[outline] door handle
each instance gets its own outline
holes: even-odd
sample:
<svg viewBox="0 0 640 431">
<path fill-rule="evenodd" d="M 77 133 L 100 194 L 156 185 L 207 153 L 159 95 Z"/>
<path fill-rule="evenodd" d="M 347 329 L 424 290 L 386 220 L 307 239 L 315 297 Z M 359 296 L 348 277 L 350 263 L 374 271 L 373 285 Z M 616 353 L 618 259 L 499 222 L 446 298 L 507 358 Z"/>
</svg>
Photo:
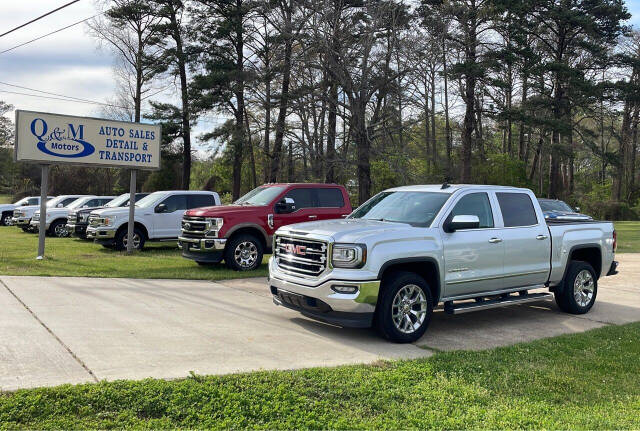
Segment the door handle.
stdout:
<svg viewBox="0 0 640 431">
<path fill-rule="evenodd" d="M 536 238 L 538 240 L 544 240 L 548 238 L 548 236 L 546 235 L 539 234 L 541 235 L 537 235 Z"/>
<path fill-rule="evenodd" d="M 500 238 L 495 237 L 490 239 L 489 238 L 489 243 L 498 243 L 502 242 L 502 239 Z"/>
<path fill-rule="evenodd" d="M 317 219 L 318 216 L 316 215 L 309 215 L 309 219 Z"/>
</svg>

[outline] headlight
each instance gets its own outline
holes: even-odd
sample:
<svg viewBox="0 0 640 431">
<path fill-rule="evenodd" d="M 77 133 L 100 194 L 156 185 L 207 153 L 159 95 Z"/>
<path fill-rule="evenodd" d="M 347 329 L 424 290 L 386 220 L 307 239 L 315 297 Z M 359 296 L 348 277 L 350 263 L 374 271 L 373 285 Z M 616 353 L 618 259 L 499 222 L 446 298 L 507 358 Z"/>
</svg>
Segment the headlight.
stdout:
<svg viewBox="0 0 640 431">
<path fill-rule="evenodd" d="M 103 218 L 103 225 L 106 226 L 113 226 L 115 222 L 116 217 L 114 216 L 108 216 Z"/>
<path fill-rule="evenodd" d="M 333 245 L 332 258 L 332 263 L 334 267 L 341 268 L 361 268 L 366 263 L 367 253 L 366 244 L 343 244 L 337 243 Z"/>
<path fill-rule="evenodd" d="M 210 222 L 211 230 L 219 230 L 223 225 L 223 218 L 207 218 L 205 219 L 209 224 Z"/>
</svg>

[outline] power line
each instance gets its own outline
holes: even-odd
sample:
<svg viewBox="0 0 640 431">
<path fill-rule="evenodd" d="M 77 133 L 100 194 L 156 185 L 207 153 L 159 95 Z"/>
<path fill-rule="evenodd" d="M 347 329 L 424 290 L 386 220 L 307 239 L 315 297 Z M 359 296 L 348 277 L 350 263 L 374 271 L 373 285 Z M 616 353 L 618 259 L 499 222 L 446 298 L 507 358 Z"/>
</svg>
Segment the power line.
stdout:
<svg viewBox="0 0 640 431">
<path fill-rule="evenodd" d="M 103 14 L 104 12 L 84 19 L 74 23 L 58 29 L 46 34 L 33 39 L 2 51 L 0 51 L 0 55 L 23 46 L 44 38 L 77 25 L 85 22 L 98 16 Z"/>
<path fill-rule="evenodd" d="M 71 102 L 100 105 L 119 108 L 124 109 L 129 109 L 127 108 L 116 105 L 94 101 L 88 101 L 71 99 L 63 97 L 46 96 L 42 95 L 20 92 L 5 90 L 0 90 L 1 93 L 5 93 L 10 94 L 28 96 L 41 98 Z"/>
<path fill-rule="evenodd" d="M 27 22 L 8 31 L 2 34 L 0 34 L 0 37 L 2 37 L 17 30 L 26 26 L 41 19 L 58 11 L 80 1 L 81 0 L 74 0 L 70 2 L 55 9 Z"/>
<path fill-rule="evenodd" d="M 84 99 L 72 96 L 45 91 L 23 86 L 12 84 L 6 82 L 0 81 L 0 84 L 25 90 L 33 91 L 54 96 L 56 96 L 70 99 L 74 99 L 78 101 L 89 103 L 103 104 L 103 103 L 88 99 Z M 109 105 L 111 106 L 120 107 L 115 105 Z"/>
</svg>

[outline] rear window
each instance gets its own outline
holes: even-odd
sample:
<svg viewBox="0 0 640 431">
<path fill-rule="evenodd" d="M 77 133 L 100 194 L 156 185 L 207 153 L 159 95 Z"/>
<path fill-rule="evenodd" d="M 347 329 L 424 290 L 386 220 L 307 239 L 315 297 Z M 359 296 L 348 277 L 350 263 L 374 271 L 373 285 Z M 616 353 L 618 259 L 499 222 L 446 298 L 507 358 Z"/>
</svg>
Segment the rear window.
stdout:
<svg viewBox="0 0 640 431">
<path fill-rule="evenodd" d="M 300 209 L 304 208 L 315 207 L 313 200 L 313 189 L 309 188 L 299 188 L 297 189 L 293 189 L 288 192 L 285 197 L 292 198 L 294 201 L 296 209 Z"/>
<path fill-rule="evenodd" d="M 344 206 L 344 200 L 343 195 L 341 190 L 334 188 L 318 188 L 317 191 L 318 207 L 327 207 L 340 208 Z"/>
<path fill-rule="evenodd" d="M 195 194 L 189 196 L 189 209 L 213 206 L 215 205 L 215 200 L 213 195 L 203 194 Z"/>
<path fill-rule="evenodd" d="M 522 193 L 503 193 L 496 193 L 503 219 L 505 227 L 531 226 L 537 224 L 538 222 L 534 206 L 528 194 Z"/>
</svg>

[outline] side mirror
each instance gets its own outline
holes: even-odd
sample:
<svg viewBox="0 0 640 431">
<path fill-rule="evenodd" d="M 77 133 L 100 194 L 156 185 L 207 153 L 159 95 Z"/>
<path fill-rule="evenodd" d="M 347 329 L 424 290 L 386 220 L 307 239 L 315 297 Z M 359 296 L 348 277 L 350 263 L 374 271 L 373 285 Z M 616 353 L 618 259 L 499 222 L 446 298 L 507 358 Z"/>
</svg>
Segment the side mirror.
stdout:
<svg viewBox="0 0 640 431">
<path fill-rule="evenodd" d="M 155 207 L 155 213 L 163 213 L 167 212 L 167 208 L 166 204 L 162 203 Z"/>
<path fill-rule="evenodd" d="M 275 205 L 275 212 L 281 214 L 286 214 L 294 212 L 296 209 L 295 202 L 292 198 L 286 197 L 283 199 Z"/>
<path fill-rule="evenodd" d="M 454 232 L 458 230 L 469 229 L 474 229 L 478 228 L 480 223 L 478 217 L 474 215 L 456 215 L 450 220 L 445 223 L 444 228 L 445 232 L 450 233 Z"/>
<path fill-rule="evenodd" d="M 56 208 L 62 208 L 64 207 L 62 203 L 60 203 L 56 205 Z"/>
<path fill-rule="evenodd" d="M 574 210 L 576 213 L 580 213 L 581 211 L 580 207 L 575 207 Z"/>
</svg>

